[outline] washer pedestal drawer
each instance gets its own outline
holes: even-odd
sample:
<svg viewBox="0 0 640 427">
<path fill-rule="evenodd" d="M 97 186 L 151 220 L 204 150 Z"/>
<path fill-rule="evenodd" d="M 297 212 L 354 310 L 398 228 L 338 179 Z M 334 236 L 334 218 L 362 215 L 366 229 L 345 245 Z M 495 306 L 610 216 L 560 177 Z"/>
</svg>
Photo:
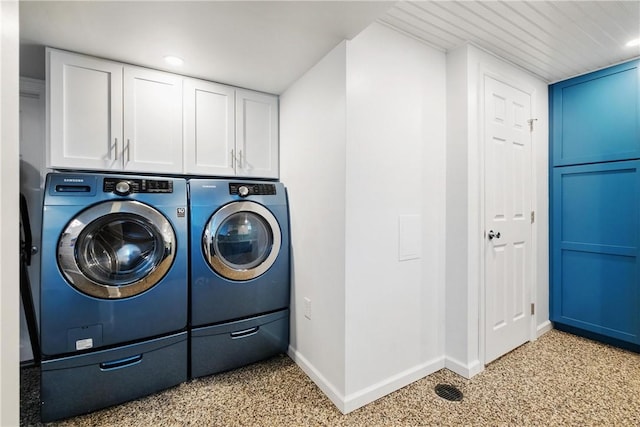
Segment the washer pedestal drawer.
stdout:
<svg viewBox="0 0 640 427">
<path fill-rule="evenodd" d="M 243 320 L 194 329 L 191 333 L 191 377 L 199 377 L 233 369 L 262 360 L 281 353 L 286 353 L 289 341 L 289 308 L 280 311 Z"/>
<path fill-rule="evenodd" d="M 187 332 L 182 332 L 177 334 L 106 350 L 69 356 L 57 359 L 41 361 L 41 420 L 45 422 L 82 414 L 141 397 L 178 384 L 187 380 Z"/>
</svg>

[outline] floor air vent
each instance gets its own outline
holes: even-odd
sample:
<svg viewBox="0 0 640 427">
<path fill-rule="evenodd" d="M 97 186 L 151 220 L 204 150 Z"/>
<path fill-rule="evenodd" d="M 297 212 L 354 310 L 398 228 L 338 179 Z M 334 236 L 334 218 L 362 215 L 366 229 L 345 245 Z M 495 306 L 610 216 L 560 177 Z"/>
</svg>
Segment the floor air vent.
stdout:
<svg viewBox="0 0 640 427">
<path fill-rule="evenodd" d="M 436 394 L 442 398 L 451 401 L 461 401 L 463 397 L 463 393 L 459 389 L 454 386 L 446 384 L 438 384 L 435 388 Z"/>
</svg>

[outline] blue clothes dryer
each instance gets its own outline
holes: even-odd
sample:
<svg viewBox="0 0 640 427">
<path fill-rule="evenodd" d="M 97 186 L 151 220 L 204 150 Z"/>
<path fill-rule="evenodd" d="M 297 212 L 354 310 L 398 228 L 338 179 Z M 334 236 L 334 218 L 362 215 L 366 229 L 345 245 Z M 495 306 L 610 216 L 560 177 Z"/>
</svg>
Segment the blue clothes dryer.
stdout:
<svg viewBox="0 0 640 427">
<path fill-rule="evenodd" d="M 197 377 L 229 369 L 286 351 L 288 345 L 290 288 L 290 265 L 289 220 L 286 190 L 283 184 L 278 182 L 245 181 L 212 179 L 190 179 L 189 183 L 190 203 L 191 275 L 191 358 L 192 376 Z"/>
<path fill-rule="evenodd" d="M 157 177 L 62 172 L 48 174 L 45 186 L 42 233 L 41 325 L 42 379 L 42 417 L 45 421 L 73 415 L 131 399 L 187 380 L 188 266 L 187 188 L 185 179 Z M 157 378 L 149 382 L 149 374 Z"/>
</svg>

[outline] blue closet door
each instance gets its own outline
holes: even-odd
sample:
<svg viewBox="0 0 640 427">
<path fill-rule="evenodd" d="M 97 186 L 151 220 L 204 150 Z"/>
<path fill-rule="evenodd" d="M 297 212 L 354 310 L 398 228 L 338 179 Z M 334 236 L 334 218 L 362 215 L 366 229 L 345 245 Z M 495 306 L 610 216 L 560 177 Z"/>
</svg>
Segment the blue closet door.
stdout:
<svg viewBox="0 0 640 427">
<path fill-rule="evenodd" d="M 551 320 L 559 323 L 632 343 L 640 344 L 640 160 L 596 164 L 560 167 L 553 168 L 552 231 L 552 293 Z"/>
<path fill-rule="evenodd" d="M 554 84 L 550 88 L 550 101 L 552 154 L 552 166 L 561 166 L 640 158 L 640 60 L 636 60 Z"/>
</svg>

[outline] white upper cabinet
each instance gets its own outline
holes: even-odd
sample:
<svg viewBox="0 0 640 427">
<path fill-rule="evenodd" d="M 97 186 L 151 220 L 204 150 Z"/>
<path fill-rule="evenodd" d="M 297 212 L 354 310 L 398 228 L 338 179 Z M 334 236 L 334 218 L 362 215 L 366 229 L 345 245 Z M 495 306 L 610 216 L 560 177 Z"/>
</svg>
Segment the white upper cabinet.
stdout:
<svg viewBox="0 0 640 427">
<path fill-rule="evenodd" d="M 201 80 L 187 79 L 184 84 L 184 158 L 185 172 L 194 174 L 231 176 L 235 175 L 235 108 L 234 88 Z"/>
<path fill-rule="evenodd" d="M 48 167 L 61 168 L 169 173 L 182 173 L 182 78 L 172 74 L 130 66 L 71 53 L 48 49 L 48 77 L 47 84 L 49 96 L 48 111 L 49 122 Z"/>
<path fill-rule="evenodd" d="M 279 178 L 278 118 L 278 100 L 276 96 L 239 89 L 236 92 L 236 144 L 237 158 L 236 175 L 246 177 Z"/>
<path fill-rule="evenodd" d="M 278 178 L 278 97 L 194 79 L 185 80 L 184 119 L 185 125 L 184 140 L 186 173 L 223 176 Z"/>
<path fill-rule="evenodd" d="M 210 82 L 47 48 L 47 108 L 49 136 L 47 146 L 47 167 L 53 168 L 91 170 L 110 170 L 138 172 L 269 178 L 278 178 L 278 96 L 244 90 Z"/>
<path fill-rule="evenodd" d="M 47 50 L 48 79 L 46 83 L 47 87 L 47 114 L 49 125 L 49 144 L 47 144 L 47 167 L 53 167 L 109 170 L 122 168 L 118 158 L 122 145 L 122 65 L 106 61 L 59 51 Z"/>
<path fill-rule="evenodd" d="M 182 148 L 182 77 L 171 74 L 137 67 L 124 66 L 124 128 L 123 169 L 129 171 L 172 173 L 181 173 L 183 169 Z"/>
</svg>

